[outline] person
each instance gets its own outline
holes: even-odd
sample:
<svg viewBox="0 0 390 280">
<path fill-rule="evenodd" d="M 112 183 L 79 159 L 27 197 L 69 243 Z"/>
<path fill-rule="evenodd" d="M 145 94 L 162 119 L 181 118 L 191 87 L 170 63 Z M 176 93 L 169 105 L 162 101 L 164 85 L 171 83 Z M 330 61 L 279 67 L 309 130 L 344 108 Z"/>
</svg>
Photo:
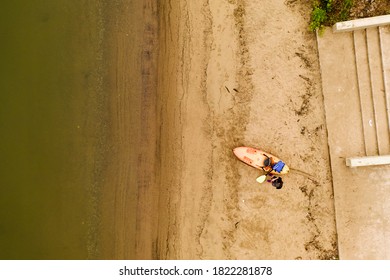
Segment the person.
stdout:
<svg viewBox="0 0 390 280">
<path fill-rule="evenodd" d="M 271 157 L 269 157 L 265 154 L 263 154 L 266 158 L 263 163 L 265 165 L 262 168 L 267 174 L 271 172 L 272 172 L 273 168 L 273 167 L 275 164 L 274 159 Z"/>
<path fill-rule="evenodd" d="M 269 181 L 272 185 L 273 186 L 277 189 L 281 189 L 283 185 L 283 182 L 281 177 L 273 176 L 272 175 L 271 179 L 267 180 L 268 183 Z"/>
</svg>

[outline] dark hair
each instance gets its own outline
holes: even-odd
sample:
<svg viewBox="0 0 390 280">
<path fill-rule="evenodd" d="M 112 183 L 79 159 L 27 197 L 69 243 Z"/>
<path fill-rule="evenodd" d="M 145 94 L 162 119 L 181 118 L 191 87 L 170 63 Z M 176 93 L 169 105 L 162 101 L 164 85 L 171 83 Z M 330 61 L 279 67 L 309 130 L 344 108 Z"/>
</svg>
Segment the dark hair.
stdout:
<svg viewBox="0 0 390 280">
<path fill-rule="evenodd" d="M 277 178 L 272 181 L 272 185 L 277 189 L 281 189 L 283 185 L 283 182 L 281 177 L 279 177 Z"/>
</svg>

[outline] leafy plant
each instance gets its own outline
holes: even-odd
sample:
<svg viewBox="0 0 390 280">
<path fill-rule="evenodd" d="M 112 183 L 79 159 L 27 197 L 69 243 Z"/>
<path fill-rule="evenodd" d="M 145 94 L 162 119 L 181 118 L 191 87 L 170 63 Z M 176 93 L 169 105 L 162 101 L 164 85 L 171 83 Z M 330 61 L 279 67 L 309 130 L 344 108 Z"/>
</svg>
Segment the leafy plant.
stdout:
<svg viewBox="0 0 390 280">
<path fill-rule="evenodd" d="M 337 22 L 340 21 L 348 20 L 351 8 L 353 5 L 354 0 L 314 0 L 313 3 L 313 9 L 311 15 L 311 21 L 309 27 L 311 31 L 319 30 L 321 31 L 324 26 L 328 26 L 332 25 Z"/>
<path fill-rule="evenodd" d="M 310 30 L 314 31 L 323 27 L 323 25 L 327 18 L 327 11 L 322 9 L 323 8 L 316 7 L 312 12 L 311 17 Z"/>
<path fill-rule="evenodd" d="M 333 5 L 333 0 L 318 0 L 313 2 L 313 10 L 311 16 L 311 22 L 309 28 L 313 31 L 318 30 L 316 29 L 322 30 L 323 27 L 326 21 L 328 20 L 329 16 L 328 14 L 332 11 Z"/>
</svg>

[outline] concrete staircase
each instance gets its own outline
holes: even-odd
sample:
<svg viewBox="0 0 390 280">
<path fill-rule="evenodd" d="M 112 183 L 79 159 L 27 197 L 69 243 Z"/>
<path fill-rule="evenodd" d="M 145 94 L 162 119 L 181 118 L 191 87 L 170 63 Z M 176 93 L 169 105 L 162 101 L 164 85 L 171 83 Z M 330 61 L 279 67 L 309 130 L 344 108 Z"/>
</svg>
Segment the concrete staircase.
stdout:
<svg viewBox="0 0 390 280">
<path fill-rule="evenodd" d="M 384 26 L 373 25 L 371 19 L 342 23 L 340 27 L 347 26 L 346 32 L 329 28 L 325 30 L 324 34 L 317 37 L 328 138 L 333 183 L 339 255 L 340 259 L 390 259 L 390 130 L 389 125 L 390 91 L 390 15 L 380 18 L 387 20 L 388 25 Z M 357 162 L 357 164 L 347 166 L 348 162 Z"/>
<path fill-rule="evenodd" d="M 389 137 L 390 133 L 389 123 L 390 119 L 389 109 L 390 99 L 390 31 L 388 27 L 373 27 L 369 28 L 352 31 L 352 36 L 358 86 L 357 88 L 360 101 L 361 121 L 362 121 L 364 145 L 364 154 L 367 156 L 382 155 L 386 155 L 390 154 L 390 141 Z"/>
</svg>

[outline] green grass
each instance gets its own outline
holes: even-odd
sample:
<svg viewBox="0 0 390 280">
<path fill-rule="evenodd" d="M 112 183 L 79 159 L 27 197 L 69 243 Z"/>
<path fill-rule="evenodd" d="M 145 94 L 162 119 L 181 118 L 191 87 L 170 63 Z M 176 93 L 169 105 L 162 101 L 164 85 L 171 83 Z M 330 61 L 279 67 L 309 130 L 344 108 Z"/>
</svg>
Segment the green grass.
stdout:
<svg viewBox="0 0 390 280">
<path fill-rule="evenodd" d="M 320 33 L 324 26 L 330 26 L 339 21 L 344 21 L 349 19 L 350 10 L 353 5 L 353 0 L 314 0 L 313 3 L 313 9 L 311 15 L 311 21 L 309 26 L 310 30 L 315 31 L 319 29 Z"/>
</svg>

